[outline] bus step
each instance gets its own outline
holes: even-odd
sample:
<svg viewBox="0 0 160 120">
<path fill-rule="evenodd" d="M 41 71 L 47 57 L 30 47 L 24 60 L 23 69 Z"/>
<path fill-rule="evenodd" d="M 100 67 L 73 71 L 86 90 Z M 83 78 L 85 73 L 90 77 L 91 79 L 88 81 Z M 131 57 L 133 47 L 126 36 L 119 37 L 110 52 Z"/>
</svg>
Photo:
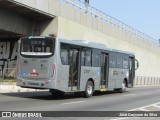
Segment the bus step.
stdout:
<svg viewBox="0 0 160 120">
<path fill-rule="evenodd" d="M 106 88 L 102 88 L 101 90 L 100 88 L 100 92 L 104 92 L 108 90 Z"/>
</svg>

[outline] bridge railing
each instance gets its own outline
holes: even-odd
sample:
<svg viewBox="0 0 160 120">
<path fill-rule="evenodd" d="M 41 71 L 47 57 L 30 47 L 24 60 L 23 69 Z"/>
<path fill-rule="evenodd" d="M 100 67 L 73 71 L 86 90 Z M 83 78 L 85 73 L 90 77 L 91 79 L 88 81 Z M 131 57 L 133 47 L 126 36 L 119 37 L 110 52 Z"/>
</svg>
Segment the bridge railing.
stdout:
<svg viewBox="0 0 160 120">
<path fill-rule="evenodd" d="M 140 76 L 136 76 L 135 78 L 134 85 L 141 85 L 139 86 L 144 85 L 152 86 L 153 84 L 153 86 L 158 85 L 160 85 L 160 77 L 148 77 Z"/>
<path fill-rule="evenodd" d="M 96 18 L 98 18 L 107 23 L 130 34 L 134 35 L 150 43 L 159 47 L 160 47 L 160 45 L 159 41 L 143 33 L 138 30 L 137 30 L 130 26 L 118 20 L 95 8 L 90 5 L 89 5 L 84 2 L 80 0 L 59 0 L 62 2 L 67 4 L 72 7 L 77 8 L 81 11 L 86 13 L 87 14 L 88 14 Z"/>
</svg>

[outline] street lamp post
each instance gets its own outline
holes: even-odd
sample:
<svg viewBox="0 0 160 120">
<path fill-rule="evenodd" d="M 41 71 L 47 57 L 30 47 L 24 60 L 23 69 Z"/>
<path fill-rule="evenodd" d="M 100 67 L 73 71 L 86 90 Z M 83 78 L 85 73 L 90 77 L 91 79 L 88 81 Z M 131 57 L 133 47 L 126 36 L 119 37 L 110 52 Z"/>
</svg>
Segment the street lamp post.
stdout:
<svg viewBox="0 0 160 120">
<path fill-rule="evenodd" d="M 88 10 L 89 0 L 85 0 L 86 12 L 87 14 Z"/>
<path fill-rule="evenodd" d="M 85 3 L 89 4 L 89 0 L 85 0 Z"/>
</svg>

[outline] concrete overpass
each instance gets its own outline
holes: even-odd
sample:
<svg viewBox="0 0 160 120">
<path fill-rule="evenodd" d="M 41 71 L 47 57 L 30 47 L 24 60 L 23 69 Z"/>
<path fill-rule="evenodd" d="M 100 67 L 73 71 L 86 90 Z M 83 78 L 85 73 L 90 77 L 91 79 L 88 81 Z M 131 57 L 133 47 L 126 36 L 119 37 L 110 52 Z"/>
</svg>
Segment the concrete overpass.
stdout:
<svg viewBox="0 0 160 120">
<path fill-rule="evenodd" d="M 11 0 L 0 0 L 0 16 L 1 22 L 0 26 L 1 38 L 7 37 L 8 34 L 10 38 L 11 37 L 14 37 L 24 35 L 32 35 L 33 33 L 34 28 L 38 21 L 43 19 L 44 20 L 48 19 L 52 19 L 54 16 L 39 10 L 26 5 L 19 2 L 18 2 Z"/>
<path fill-rule="evenodd" d="M 2 76 L 2 71 L 9 73 L 13 70 L 11 69 L 4 69 L 7 68 L 15 68 L 16 62 L 17 56 L 16 58 L 17 52 L 17 43 L 18 39 L 22 36 L 26 36 L 35 34 L 38 35 L 42 35 L 37 27 L 37 26 L 41 26 L 45 27 L 54 17 L 54 15 L 52 15 L 44 11 L 26 5 L 20 2 L 12 0 L 0 0 L 0 47 L 0 76 Z M 42 20 L 43 22 L 43 23 L 41 22 Z M 36 27 L 37 29 L 34 28 Z"/>
<path fill-rule="evenodd" d="M 79 39 L 92 41 L 105 44 L 108 47 L 126 51 L 133 52 L 140 63 L 140 68 L 136 71 L 136 75 L 138 76 L 153 77 L 160 78 L 160 73 L 159 75 L 160 67 L 160 47 L 157 41 L 152 38 L 117 20 L 109 16 L 90 7 L 89 6 L 87 12 L 84 4 L 78 0 L 34 0 L 30 1 L 26 0 L 0 0 L 0 35 L 1 40 L 0 45 L 5 47 L 0 47 L 0 53 L 2 54 L 0 58 L 0 62 L 1 70 L 6 67 L 11 68 L 15 66 L 16 56 L 16 44 L 13 49 L 10 42 L 17 39 L 21 36 L 32 35 L 46 35 L 53 34 L 60 38 L 72 40 Z M 4 43 L 8 40 L 7 44 Z M 14 61 L 12 64 L 9 62 Z M 15 52 L 8 52 L 13 51 Z"/>
</svg>

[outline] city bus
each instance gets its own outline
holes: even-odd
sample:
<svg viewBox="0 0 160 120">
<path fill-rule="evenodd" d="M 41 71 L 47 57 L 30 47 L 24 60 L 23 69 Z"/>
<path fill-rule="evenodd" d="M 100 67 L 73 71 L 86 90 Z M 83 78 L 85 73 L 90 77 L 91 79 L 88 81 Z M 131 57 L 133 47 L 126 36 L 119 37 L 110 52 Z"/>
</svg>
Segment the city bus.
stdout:
<svg viewBox="0 0 160 120">
<path fill-rule="evenodd" d="M 105 45 L 97 43 L 81 40 L 66 40 L 58 38 L 47 36 L 32 36 L 28 37 L 23 37 L 18 41 L 19 45 L 18 49 L 17 66 L 17 78 L 16 82 L 17 86 L 20 86 L 24 88 L 49 89 L 50 93 L 54 95 L 58 95 L 73 92 L 78 93 L 82 93 L 86 97 L 91 97 L 95 91 L 106 91 L 115 90 L 121 92 L 125 92 L 126 88 L 130 88 L 134 86 L 135 71 L 138 67 L 138 62 L 135 58 L 134 54 L 132 53 L 111 49 L 107 48 Z"/>
</svg>

